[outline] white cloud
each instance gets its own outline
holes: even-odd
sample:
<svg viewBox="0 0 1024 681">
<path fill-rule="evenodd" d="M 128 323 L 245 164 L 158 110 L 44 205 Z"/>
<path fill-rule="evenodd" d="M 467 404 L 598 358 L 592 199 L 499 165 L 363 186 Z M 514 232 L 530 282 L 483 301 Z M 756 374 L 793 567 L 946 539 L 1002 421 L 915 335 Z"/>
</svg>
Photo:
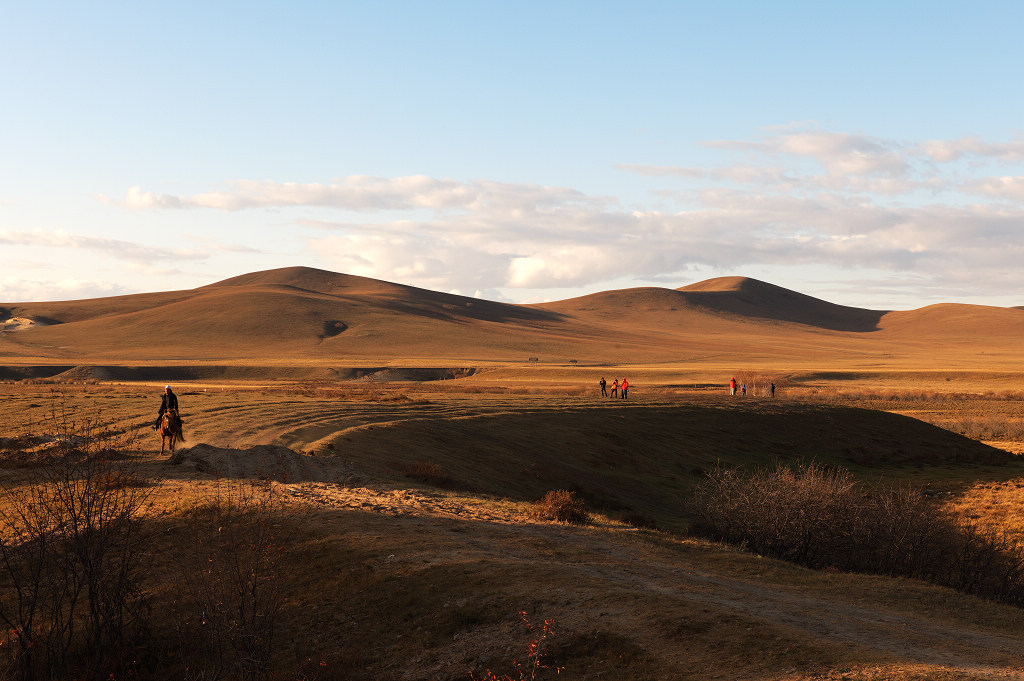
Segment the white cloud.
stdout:
<svg viewBox="0 0 1024 681">
<path fill-rule="evenodd" d="M 963 189 L 968 192 L 1017 201 L 1024 201 L 1024 177 L 998 177 L 986 178 L 970 182 L 964 183 Z"/>
<path fill-rule="evenodd" d="M 1018 162 L 1024 160 L 1024 140 L 1020 139 L 1009 142 L 1001 142 L 997 143 L 987 142 L 976 137 L 966 137 L 956 140 L 932 140 L 924 142 L 920 145 L 921 152 L 933 161 L 940 163 L 953 162 L 965 157 L 975 157 L 996 159 L 1005 162 Z"/>
<path fill-rule="evenodd" d="M 122 203 L 125 207 L 137 209 L 208 208 L 230 211 L 258 208 L 323 207 L 359 212 L 402 211 L 421 209 L 437 212 L 495 210 L 539 212 L 577 202 L 592 204 L 601 202 L 572 189 L 525 184 L 515 184 L 487 181 L 463 182 L 419 176 L 388 178 L 354 175 L 323 184 L 315 183 L 306 184 L 243 180 L 231 182 L 229 190 L 203 193 L 192 196 L 159 195 L 136 188 L 130 189 Z"/>
<path fill-rule="evenodd" d="M 986 158 L 990 163 L 1012 163 L 1024 158 L 1022 142 L 987 142 L 974 138 L 918 143 L 808 128 L 771 130 L 757 140 L 709 142 L 709 148 L 724 155 L 724 163 L 709 167 L 620 164 L 618 168 L 653 180 L 661 203 L 677 199 L 676 210 L 641 207 L 629 211 L 612 198 L 591 196 L 572 188 L 478 180 L 466 182 L 418 176 L 387 178 L 358 175 L 312 184 L 236 180 L 222 190 L 181 197 L 131 189 L 123 205 L 147 209 L 204 208 L 223 210 L 276 209 L 297 229 L 312 260 L 332 269 L 440 290 L 574 289 L 629 277 L 642 281 L 659 281 L 692 268 L 739 272 L 745 267 L 821 266 L 889 272 L 902 281 L 917 278 L 940 290 L 944 281 L 958 291 L 968 280 L 984 291 L 994 280 L 1024 288 L 1024 270 L 1018 266 L 1024 247 L 1024 208 L 1013 203 L 1024 200 L 1024 177 L 964 177 L 972 168 L 943 171 L 943 163 L 970 157 Z M 977 201 L 977 196 L 999 198 L 999 205 Z M 370 215 L 370 220 L 353 219 L 351 213 Z"/>
<path fill-rule="evenodd" d="M 84 249 L 98 253 L 106 257 L 137 263 L 147 263 L 178 259 L 199 259 L 205 257 L 203 252 L 185 249 L 176 249 L 149 246 L 134 242 L 73 234 L 58 230 L 53 232 L 38 230 L 30 231 L 0 230 L 0 244 L 11 246 L 26 246 L 59 249 Z"/>
<path fill-rule="evenodd" d="M 19 303 L 83 299 L 120 295 L 133 292 L 120 285 L 109 282 L 86 280 L 71 278 L 54 281 L 7 277 L 0 280 L 0 301 L 7 303 Z"/>
<path fill-rule="evenodd" d="M 844 177 L 852 175 L 878 175 L 901 177 L 908 173 L 909 167 L 904 146 L 897 142 L 869 136 L 812 129 L 772 135 L 756 142 L 740 141 L 716 141 L 707 143 L 710 147 L 744 152 L 773 157 L 794 157 L 812 159 L 822 166 L 831 177 Z"/>
</svg>

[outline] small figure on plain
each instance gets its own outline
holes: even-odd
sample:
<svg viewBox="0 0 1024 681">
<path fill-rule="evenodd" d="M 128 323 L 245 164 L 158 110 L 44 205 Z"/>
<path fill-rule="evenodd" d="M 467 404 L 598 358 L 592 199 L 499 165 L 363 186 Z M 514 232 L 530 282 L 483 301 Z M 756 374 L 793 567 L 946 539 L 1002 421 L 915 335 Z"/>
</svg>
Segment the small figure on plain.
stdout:
<svg viewBox="0 0 1024 681">
<path fill-rule="evenodd" d="M 623 378 L 621 385 L 621 399 L 627 399 L 627 393 L 629 384 L 626 378 Z"/>
<path fill-rule="evenodd" d="M 613 378 L 613 384 L 612 382 L 610 397 L 613 398 L 617 397 L 618 387 L 618 380 Z"/>
<path fill-rule="evenodd" d="M 730 381 L 730 394 L 734 396 L 736 395 L 737 386 L 737 382 L 734 376 Z"/>
<path fill-rule="evenodd" d="M 745 382 L 744 384 L 743 382 L 741 389 L 742 391 L 742 395 L 745 396 L 747 391 Z"/>
<path fill-rule="evenodd" d="M 606 381 L 604 377 L 602 377 L 599 383 L 601 391 L 601 395 L 604 397 L 607 397 Z"/>
<path fill-rule="evenodd" d="M 775 396 L 776 385 L 772 382 L 769 389 L 770 391 L 770 397 L 774 398 Z"/>
<path fill-rule="evenodd" d="M 178 411 L 178 401 L 176 396 L 172 390 L 170 385 L 165 386 L 165 391 L 162 397 L 162 402 L 158 414 L 158 416 L 153 426 L 154 429 L 157 429 L 162 418 L 165 412 L 171 409 Z"/>
</svg>

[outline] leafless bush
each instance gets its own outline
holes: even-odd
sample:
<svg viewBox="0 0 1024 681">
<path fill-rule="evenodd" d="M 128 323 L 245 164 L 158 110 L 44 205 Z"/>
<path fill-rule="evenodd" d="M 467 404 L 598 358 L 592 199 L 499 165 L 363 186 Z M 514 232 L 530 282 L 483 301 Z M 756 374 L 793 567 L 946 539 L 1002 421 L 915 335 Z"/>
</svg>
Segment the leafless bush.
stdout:
<svg viewBox="0 0 1024 681">
<path fill-rule="evenodd" d="M 576 496 L 574 492 L 565 490 L 551 490 L 546 493 L 542 499 L 535 504 L 534 511 L 534 517 L 544 520 L 552 520 L 574 524 L 588 524 L 591 520 L 591 516 L 584 502 Z"/>
<path fill-rule="evenodd" d="M 203 681 L 223 679 L 262 680 L 269 676 L 277 617 L 282 601 L 283 579 L 278 560 L 281 548 L 275 532 L 279 512 L 277 499 L 271 486 L 255 484 L 243 489 L 236 489 L 195 512 L 194 536 L 189 549 L 178 556 L 178 591 L 174 606 L 184 677 Z"/>
<path fill-rule="evenodd" d="M 109 460 L 69 449 L 58 463 L 41 470 L 40 478 L 27 485 L 3 490 L 0 505 L 0 578 L 9 589 L 0 602 L 0 615 L 17 647 L 15 663 L 22 679 L 66 678 L 73 669 L 95 678 L 120 670 L 126 662 L 126 650 L 146 628 L 149 607 L 139 584 L 147 564 L 140 512 L 149 495 L 133 476 Z"/>
<path fill-rule="evenodd" d="M 792 468 L 781 465 L 769 470 L 744 472 L 739 469 L 719 469 L 709 474 L 707 482 L 695 493 L 693 509 L 699 520 L 692 527 L 696 533 L 745 546 L 752 551 L 815 568 L 833 567 L 844 570 L 917 578 L 1014 605 L 1024 605 L 1024 546 L 1006 535 L 987 534 L 959 521 L 934 501 L 907 487 L 871 488 L 855 481 L 850 473 L 814 464 Z"/>
</svg>

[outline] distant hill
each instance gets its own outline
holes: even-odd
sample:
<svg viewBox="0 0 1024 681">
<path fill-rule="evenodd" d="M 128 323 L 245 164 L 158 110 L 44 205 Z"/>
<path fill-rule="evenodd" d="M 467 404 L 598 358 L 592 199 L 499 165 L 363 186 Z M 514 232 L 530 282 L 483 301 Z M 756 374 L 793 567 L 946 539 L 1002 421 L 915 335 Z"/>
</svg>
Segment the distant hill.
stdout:
<svg viewBox="0 0 1024 681">
<path fill-rule="evenodd" d="M 738 277 L 723 277 L 707 280 L 677 289 L 694 305 L 728 314 L 794 323 L 841 331 L 863 332 L 876 330 L 885 312 L 839 305 L 799 293 L 752 278 Z"/>
<path fill-rule="evenodd" d="M 190 290 L 70 301 L 0 305 L 0 362 L 50 361 L 55 363 L 180 362 L 327 363 L 353 360 L 398 361 L 421 365 L 434 361 L 475 363 L 524 361 L 531 356 L 559 362 L 699 362 L 714 358 L 754 365 L 801 362 L 816 367 L 838 357 L 845 362 L 871 364 L 882 355 L 959 360 L 966 346 L 976 353 L 1020 354 L 1024 337 L 1024 309 L 948 304 L 904 312 L 889 312 L 841 306 L 744 276 L 717 278 L 675 289 L 644 287 L 603 292 L 545 304 L 515 305 L 460 296 L 384 281 L 304 267 L 291 267 L 246 274 Z"/>
</svg>

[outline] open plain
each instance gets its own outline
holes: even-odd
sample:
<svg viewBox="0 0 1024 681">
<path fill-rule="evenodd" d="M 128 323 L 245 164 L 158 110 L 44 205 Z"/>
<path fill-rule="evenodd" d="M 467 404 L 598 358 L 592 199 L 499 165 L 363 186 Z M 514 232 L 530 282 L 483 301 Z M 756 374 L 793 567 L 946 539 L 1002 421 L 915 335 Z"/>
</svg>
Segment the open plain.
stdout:
<svg viewBox="0 0 1024 681">
<path fill-rule="evenodd" d="M 910 485 L 965 523 L 1015 538 L 1024 537 L 1024 310 L 948 304 L 899 313 L 845 308 L 753 280 L 731 277 L 679 289 L 634 289 L 533 306 L 496 304 L 302 267 L 243 276 L 191 291 L 58 303 L 0 304 L 0 468 L 8 506 L 70 448 L 115 453 L 147 496 L 140 512 L 149 541 L 142 587 L 153 613 L 128 670 L 142 678 L 201 678 L 186 654 L 196 631 L 185 632 L 179 561 L 208 529 L 202 511 L 213 501 L 256 497 L 273 503 L 271 573 L 278 600 L 269 667 L 276 679 L 466 679 L 490 669 L 520 679 L 511 660 L 525 660 L 535 635 L 523 624 L 554 620 L 543 661 L 569 679 L 1024 679 L 1024 610 L 915 579 L 805 568 L 694 535 L 693 492 L 716 468 L 817 462 L 843 468 L 867 483 Z M 151 428 L 165 383 L 172 383 L 180 401 L 187 442 L 171 456 Z M 545 519 L 537 502 L 550 490 L 571 490 L 593 516 L 581 525 Z M 630 380 L 628 400 L 603 398 L 599 378 Z M 726 382 L 735 375 L 747 395 L 728 395 Z"/>
</svg>

